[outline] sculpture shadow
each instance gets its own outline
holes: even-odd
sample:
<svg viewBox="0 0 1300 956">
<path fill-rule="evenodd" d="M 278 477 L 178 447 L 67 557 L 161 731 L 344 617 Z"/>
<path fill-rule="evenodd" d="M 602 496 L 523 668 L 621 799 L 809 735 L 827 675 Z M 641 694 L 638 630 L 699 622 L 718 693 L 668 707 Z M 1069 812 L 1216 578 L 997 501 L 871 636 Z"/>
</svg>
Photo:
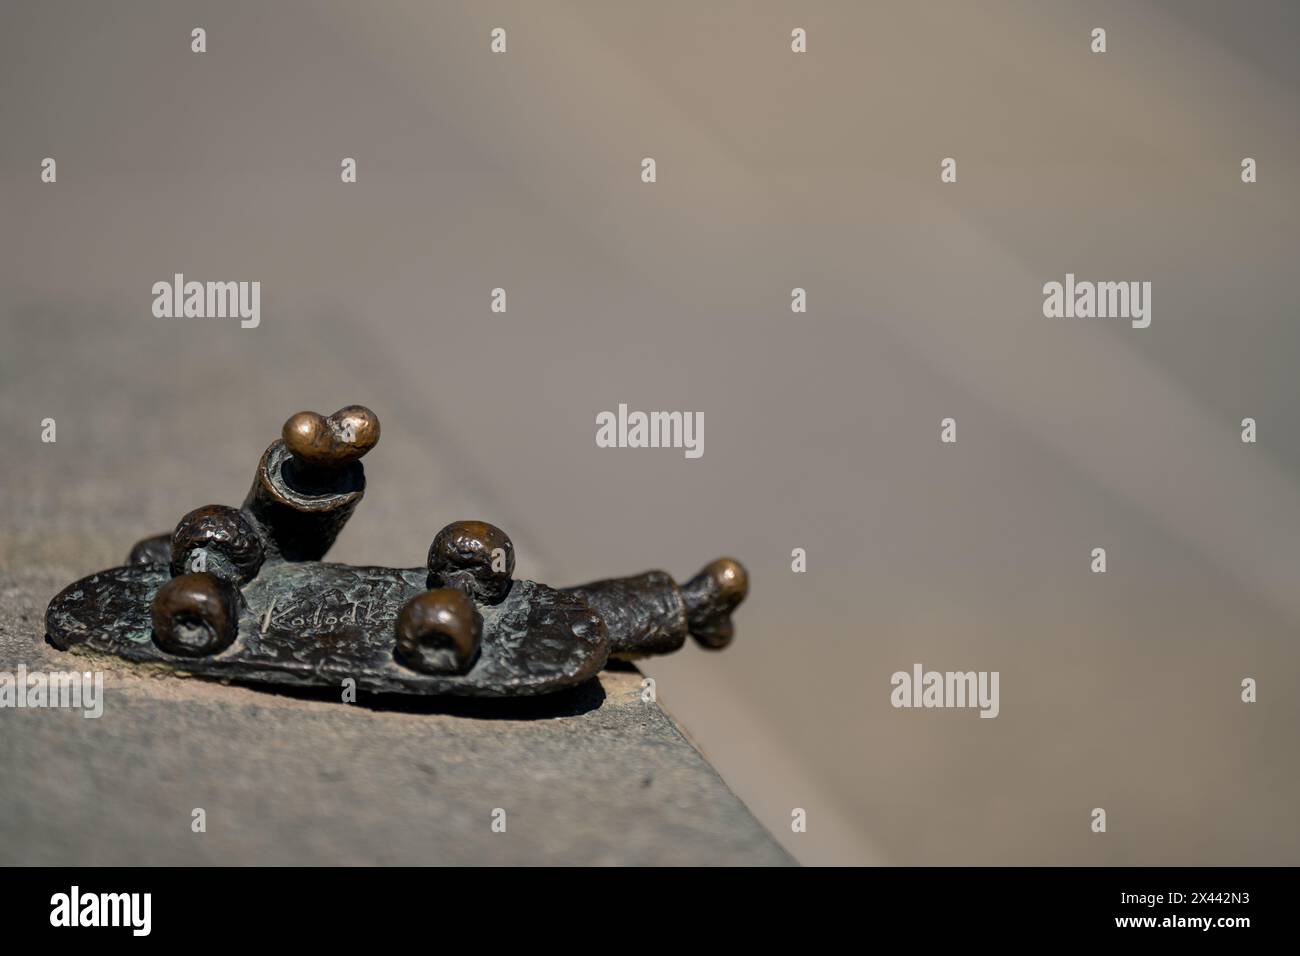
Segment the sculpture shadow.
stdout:
<svg viewBox="0 0 1300 956">
<path fill-rule="evenodd" d="M 357 691 L 356 702 L 342 702 L 338 688 L 302 687 L 271 685 L 250 681 L 231 680 L 225 683 L 276 696 L 335 704 L 342 707 L 357 707 L 376 712 L 457 716 L 482 720 L 528 721 L 581 716 L 599 709 L 607 697 L 598 676 L 574 687 L 538 696 L 503 698 L 405 695 Z"/>
</svg>

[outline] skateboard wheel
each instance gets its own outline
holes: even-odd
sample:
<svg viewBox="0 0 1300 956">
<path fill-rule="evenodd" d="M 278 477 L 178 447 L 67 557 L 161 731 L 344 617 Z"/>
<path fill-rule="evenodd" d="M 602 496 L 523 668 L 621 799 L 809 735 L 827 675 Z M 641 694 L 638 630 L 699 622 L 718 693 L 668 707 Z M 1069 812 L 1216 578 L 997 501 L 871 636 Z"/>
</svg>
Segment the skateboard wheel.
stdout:
<svg viewBox="0 0 1300 956">
<path fill-rule="evenodd" d="M 478 654 L 482 623 L 471 600 L 461 591 L 451 588 L 442 588 L 427 591 L 409 600 L 400 611 L 395 625 L 396 641 L 395 654 L 401 663 L 421 672 L 433 674 L 466 673 L 472 666 Z"/>
<path fill-rule="evenodd" d="M 263 543 L 252 523 L 239 509 L 221 505 L 207 505 L 190 512 L 181 519 L 172 535 L 171 544 L 171 570 L 173 575 L 209 571 L 240 584 L 249 582 L 260 571 L 265 555 Z"/>
<path fill-rule="evenodd" d="M 513 544 L 504 531 L 484 521 L 457 521 L 446 526 L 435 536 L 428 553 L 429 587 L 434 588 L 457 588 L 480 602 L 495 606 L 509 594 L 515 563 Z"/>
<path fill-rule="evenodd" d="M 151 604 L 151 615 L 154 642 L 164 651 L 186 657 L 199 657 L 214 654 L 230 646 L 235 639 L 238 619 L 237 592 L 233 584 L 210 572 L 195 572 L 174 577 L 158 590 Z"/>
<path fill-rule="evenodd" d="M 171 546 L 172 532 L 166 532 L 141 539 L 133 546 L 126 559 L 126 565 L 157 564 L 169 564 L 171 559 Z"/>
</svg>

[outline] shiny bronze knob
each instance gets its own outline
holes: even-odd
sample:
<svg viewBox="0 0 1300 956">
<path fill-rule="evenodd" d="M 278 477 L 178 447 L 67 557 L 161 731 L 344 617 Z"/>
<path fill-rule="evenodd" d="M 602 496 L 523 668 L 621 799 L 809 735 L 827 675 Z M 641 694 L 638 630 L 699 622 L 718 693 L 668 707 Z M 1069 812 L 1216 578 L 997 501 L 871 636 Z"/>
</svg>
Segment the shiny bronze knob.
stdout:
<svg viewBox="0 0 1300 956">
<path fill-rule="evenodd" d="M 730 615 L 748 593 L 748 575 L 746 569 L 736 560 L 724 557 L 714 560 L 681 587 L 687 610 L 689 631 L 700 646 L 715 650 L 725 648 L 734 637 L 734 627 Z"/>
<path fill-rule="evenodd" d="M 282 437 L 288 449 L 297 461 L 310 468 L 333 469 L 342 467 L 361 458 L 376 445 L 380 434 L 379 420 L 373 412 L 363 406 L 353 405 L 341 409 L 327 417 L 311 411 L 300 412 L 290 417 L 283 426 Z"/>
<path fill-rule="evenodd" d="M 400 663 L 422 672 L 433 674 L 458 674 L 468 672 L 477 657 L 481 631 L 481 620 L 470 599 L 460 591 L 452 588 L 440 588 L 427 591 L 409 600 L 400 610 L 395 626 L 396 641 L 395 654 Z"/>
<path fill-rule="evenodd" d="M 223 505 L 207 505 L 189 512 L 179 522 L 171 537 L 171 572 L 175 575 L 198 571 L 208 571 L 240 584 L 246 583 L 256 576 L 265 558 L 264 544 L 252 523 L 241 510 Z"/>
<path fill-rule="evenodd" d="M 238 623 L 238 593 L 234 584 L 210 572 L 195 572 L 174 577 L 157 591 L 150 608 L 154 642 L 162 649 L 170 653 L 187 657 L 201 657 L 217 653 L 229 647 L 235 639 Z"/>
<path fill-rule="evenodd" d="M 509 593 L 515 562 L 513 544 L 504 531 L 486 522 L 471 520 L 453 522 L 445 527 L 436 535 L 428 553 L 429 586 L 457 588 L 476 600 L 490 605 L 498 603 Z"/>
</svg>

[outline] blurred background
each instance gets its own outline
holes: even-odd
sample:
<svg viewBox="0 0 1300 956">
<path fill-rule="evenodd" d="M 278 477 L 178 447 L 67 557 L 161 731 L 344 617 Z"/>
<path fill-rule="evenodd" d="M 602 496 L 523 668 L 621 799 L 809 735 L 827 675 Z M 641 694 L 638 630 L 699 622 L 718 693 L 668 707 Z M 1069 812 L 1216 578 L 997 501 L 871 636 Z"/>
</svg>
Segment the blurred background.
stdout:
<svg viewBox="0 0 1300 956">
<path fill-rule="evenodd" d="M 801 862 L 892 864 L 1282 864 L 1300 860 L 1298 726 L 1300 719 L 1300 409 L 1296 402 L 1300 7 L 1288 2 L 652 2 L 97 3 L 4 1 L 0 34 L 0 487 L 8 500 L 0 561 L 10 581 L 34 561 L 80 576 L 119 561 L 135 536 L 167 529 L 192 505 L 241 501 L 257 457 L 291 411 L 364 403 L 379 413 L 385 438 L 366 462 L 370 492 L 331 556 L 346 562 L 419 565 L 435 530 L 456 517 L 490 519 L 514 537 L 520 575 L 562 585 L 659 566 L 681 578 L 722 552 L 746 562 L 752 583 L 732 648 L 648 661 L 661 699 L 754 813 Z M 891 708 L 889 676 L 917 662 L 938 670 L 1000 670 L 1001 715 Z M 1152 325 L 1043 318 L 1041 286 L 1065 276 L 1152 282 Z M 260 280 L 261 323 L 153 318 L 151 286 L 179 272 L 194 280 Z M 619 407 L 703 412 L 705 452 L 597 449 L 594 416 Z M 939 421 L 957 419 L 958 443 L 940 444 Z M 489 53 L 492 28 L 507 30 L 508 54 Z M 1090 573 L 1092 548 L 1108 549 L 1108 573 Z M 791 288 L 807 288 L 808 313 L 790 312 Z M 1258 703 L 1240 702 L 1242 678 L 1259 680 Z M 1108 833 L 1090 832 L 1091 808 L 1107 809 Z M 942 158 L 956 158 L 958 182 L 939 183 Z M 1245 416 L 1258 420 L 1258 444 L 1239 441 Z M 358 182 L 340 183 L 342 158 L 357 159 Z M 44 417 L 58 421 L 57 445 L 39 441 Z M 42 158 L 57 159 L 57 184 L 40 182 Z M 1090 53 L 1092 28 L 1106 28 L 1108 52 Z M 207 53 L 190 52 L 190 29 L 207 30 Z M 1258 183 L 1240 182 L 1245 156 L 1258 160 Z M 793 28 L 807 30 L 808 53 L 790 53 Z M 658 182 L 641 183 L 641 158 L 656 159 Z M 791 573 L 791 549 L 807 549 L 807 573 Z M 507 289 L 507 313 L 489 311 L 494 287 Z M 807 810 L 807 833 L 790 832 L 793 807 Z"/>
</svg>

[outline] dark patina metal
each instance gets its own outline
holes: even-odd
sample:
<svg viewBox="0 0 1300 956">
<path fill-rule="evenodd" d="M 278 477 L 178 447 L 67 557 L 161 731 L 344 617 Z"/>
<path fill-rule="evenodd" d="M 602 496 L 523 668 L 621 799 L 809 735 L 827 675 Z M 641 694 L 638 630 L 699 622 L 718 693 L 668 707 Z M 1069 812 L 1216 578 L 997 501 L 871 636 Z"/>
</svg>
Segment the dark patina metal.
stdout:
<svg viewBox="0 0 1300 956">
<path fill-rule="evenodd" d="M 747 592 L 747 572 L 734 559 L 717 559 L 682 586 L 661 570 L 564 589 L 513 579 L 514 547 L 504 531 L 483 521 L 455 521 L 436 534 L 424 568 L 359 567 L 321 561 L 365 493 L 365 477 L 360 458 L 379 441 L 379 419 L 365 407 L 350 406 L 328 417 L 304 411 L 287 420 L 280 438 L 264 452 L 242 509 L 210 504 L 186 514 L 173 532 L 144 539 L 132 548 L 125 566 L 103 571 L 70 585 L 52 600 L 46 614 L 47 638 L 55 647 L 160 664 L 201 676 L 289 685 L 337 685 L 349 677 L 364 691 L 498 697 L 542 694 L 573 686 L 593 677 L 611 657 L 629 659 L 678 650 L 689 634 L 706 648 L 722 648 L 733 638 L 730 614 Z"/>
</svg>

